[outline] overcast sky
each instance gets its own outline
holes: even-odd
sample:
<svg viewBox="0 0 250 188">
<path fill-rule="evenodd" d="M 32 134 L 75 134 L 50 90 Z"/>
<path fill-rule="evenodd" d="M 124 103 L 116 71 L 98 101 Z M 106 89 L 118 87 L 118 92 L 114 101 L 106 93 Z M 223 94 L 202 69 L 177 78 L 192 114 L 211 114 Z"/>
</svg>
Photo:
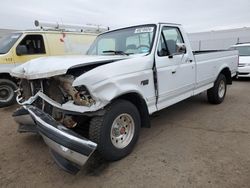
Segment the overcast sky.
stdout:
<svg viewBox="0 0 250 188">
<path fill-rule="evenodd" d="M 188 32 L 196 32 L 201 31 L 250 26 L 250 0 L 128 0 L 124 1 L 120 0 L 37 0 L 2 0 L 0 8 L 0 28 L 23 29 L 35 28 L 33 23 L 35 19 L 49 21 L 55 21 L 66 23 L 84 24 L 88 23 L 105 25 L 114 28 L 137 24 L 152 22 L 168 22 L 181 23 Z"/>
</svg>

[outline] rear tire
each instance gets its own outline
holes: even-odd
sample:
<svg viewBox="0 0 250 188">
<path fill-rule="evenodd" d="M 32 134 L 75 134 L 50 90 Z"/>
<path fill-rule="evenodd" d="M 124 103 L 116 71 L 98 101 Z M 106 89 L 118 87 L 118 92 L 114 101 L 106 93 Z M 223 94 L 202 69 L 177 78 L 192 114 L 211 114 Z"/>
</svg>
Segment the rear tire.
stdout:
<svg viewBox="0 0 250 188">
<path fill-rule="evenodd" d="M 7 79 L 0 79 L 0 107 L 6 107 L 11 105 L 15 103 L 16 101 L 16 97 L 15 90 L 17 89 L 17 85 L 12 81 Z"/>
<path fill-rule="evenodd" d="M 124 100 L 118 100 L 113 103 L 107 107 L 104 116 L 92 118 L 90 122 L 89 133 L 89 139 L 98 144 L 97 148 L 97 152 L 105 159 L 111 161 L 118 160 L 126 156 L 131 152 L 135 145 L 138 139 L 139 135 L 140 126 L 141 122 L 139 113 L 135 105 L 128 101 Z"/>
<path fill-rule="evenodd" d="M 225 97 L 227 89 L 227 83 L 226 78 L 224 74 L 220 74 L 214 84 L 214 87 L 210 88 L 212 89 L 207 90 L 207 94 L 208 102 L 212 104 L 218 104 L 222 103 Z"/>
</svg>

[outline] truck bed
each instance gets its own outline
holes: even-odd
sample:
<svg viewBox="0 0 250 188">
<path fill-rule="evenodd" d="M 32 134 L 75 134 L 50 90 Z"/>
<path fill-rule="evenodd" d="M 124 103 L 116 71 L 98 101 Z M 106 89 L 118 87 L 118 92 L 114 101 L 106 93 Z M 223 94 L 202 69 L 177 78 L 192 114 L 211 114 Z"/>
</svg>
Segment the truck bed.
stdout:
<svg viewBox="0 0 250 188">
<path fill-rule="evenodd" d="M 196 63 L 196 67 L 197 73 L 196 79 L 197 87 L 200 87 L 207 84 L 215 81 L 218 75 L 221 70 L 221 67 L 224 67 L 225 64 L 227 64 L 231 72 L 231 76 L 235 76 L 237 69 L 238 55 L 238 51 L 234 50 L 210 50 L 208 51 L 197 51 L 193 52 Z"/>
</svg>

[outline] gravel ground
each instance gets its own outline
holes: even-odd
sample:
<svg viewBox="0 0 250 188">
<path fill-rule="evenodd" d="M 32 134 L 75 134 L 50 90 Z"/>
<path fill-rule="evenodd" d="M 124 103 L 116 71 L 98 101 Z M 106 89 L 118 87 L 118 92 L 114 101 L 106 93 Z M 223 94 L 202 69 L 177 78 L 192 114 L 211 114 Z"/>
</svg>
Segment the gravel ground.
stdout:
<svg viewBox="0 0 250 188">
<path fill-rule="evenodd" d="M 0 187 L 78 187 L 179 187 L 249 187 L 250 183 L 250 89 L 249 85 L 250 80 L 235 81 L 229 88 L 225 101 L 220 105 L 211 105 L 207 103 L 205 94 L 201 94 L 197 96 L 172 106 L 153 115 L 151 120 L 152 126 L 150 129 L 145 128 L 141 129 L 140 139 L 133 152 L 127 157 L 117 162 L 109 163 L 93 157 L 81 171 L 75 176 L 68 174 L 57 167 L 48 153 L 48 149 L 42 140 L 40 136 L 29 134 L 20 134 L 16 132 L 17 126 L 12 119 L 11 115 L 16 106 L 0 109 Z"/>
</svg>

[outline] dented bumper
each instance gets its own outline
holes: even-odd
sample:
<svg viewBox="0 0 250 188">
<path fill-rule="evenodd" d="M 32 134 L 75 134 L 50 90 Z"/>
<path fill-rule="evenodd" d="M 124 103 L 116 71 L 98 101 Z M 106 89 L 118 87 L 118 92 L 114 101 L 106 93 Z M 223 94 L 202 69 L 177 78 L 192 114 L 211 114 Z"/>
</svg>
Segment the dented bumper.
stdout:
<svg viewBox="0 0 250 188">
<path fill-rule="evenodd" d="M 37 129 L 50 149 L 53 158 L 60 167 L 68 172 L 73 174 L 77 173 L 80 169 L 86 162 L 91 155 L 95 151 L 97 144 L 83 137 L 71 130 L 62 125 L 55 120 L 50 116 L 41 110 L 35 107 L 30 105 L 31 106 L 23 106 L 28 111 L 35 123 Z"/>
</svg>

